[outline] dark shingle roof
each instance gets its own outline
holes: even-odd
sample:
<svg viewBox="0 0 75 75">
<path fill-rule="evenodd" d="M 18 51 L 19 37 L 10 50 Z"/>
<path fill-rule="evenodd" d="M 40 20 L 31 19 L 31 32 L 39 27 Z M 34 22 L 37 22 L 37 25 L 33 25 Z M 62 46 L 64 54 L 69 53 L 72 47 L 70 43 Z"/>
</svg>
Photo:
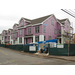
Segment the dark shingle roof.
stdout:
<svg viewBox="0 0 75 75">
<path fill-rule="evenodd" d="M 40 23 L 47 19 L 47 18 L 51 16 L 52 15 L 47 15 L 49 16 L 40 17 L 42 18 L 33 19 L 31 22 L 31 24 L 35 24 Z"/>
<path fill-rule="evenodd" d="M 63 19 L 61 20 L 57 19 L 60 23 L 64 23 L 67 19 Z"/>
<path fill-rule="evenodd" d="M 47 15 L 49 16 L 46 16 L 39 18 L 31 20 L 30 19 L 22 18 L 24 19 L 31 22 L 31 24 L 34 24 L 41 23 L 49 17 L 52 15 Z"/>
</svg>

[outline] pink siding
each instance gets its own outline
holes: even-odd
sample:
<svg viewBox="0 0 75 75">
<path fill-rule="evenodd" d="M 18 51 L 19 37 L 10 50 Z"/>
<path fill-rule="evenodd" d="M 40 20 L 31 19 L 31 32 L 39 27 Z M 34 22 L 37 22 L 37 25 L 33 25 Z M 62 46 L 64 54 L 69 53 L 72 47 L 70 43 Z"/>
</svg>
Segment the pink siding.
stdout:
<svg viewBox="0 0 75 75">
<path fill-rule="evenodd" d="M 30 23 L 26 22 L 22 19 L 19 24 L 19 26 L 21 26 L 21 22 L 24 22 L 24 26 L 29 24 Z"/>
<path fill-rule="evenodd" d="M 43 32 L 43 26 L 45 25 L 42 25 L 42 29 L 40 30 L 42 30 L 42 34 L 46 36 L 46 40 L 49 40 L 49 36 L 51 36 L 51 39 L 55 39 L 59 34 L 59 29 L 61 29 L 60 23 L 59 25 L 54 17 L 54 16 L 51 17 L 43 23 L 47 24 L 46 29 L 46 33 Z M 54 29 L 57 29 L 57 34 L 54 34 Z M 54 25 L 51 24 L 51 20 L 54 20 Z"/>
<path fill-rule="evenodd" d="M 31 38 L 28 38 L 28 43 L 31 43 Z"/>
<path fill-rule="evenodd" d="M 20 30 L 22 30 L 22 35 L 19 35 L 19 31 L 18 29 L 18 37 L 24 37 L 24 29 L 21 29 Z"/>
<path fill-rule="evenodd" d="M 12 38 L 14 41 L 17 37 L 18 39 L 18 33 L 17 32 L 12 34 Z M 15 38 L 14 35 L 14 34 L 16 34 Z"/>
<path fill-rule="evenodd" d="M 35 27 L 33 29 L 34 34 L 33 35 L 37 36 L 38 35 L 42 35 L 42 24 L 40 25 L 37 25 L 38 26 L 39 26 L 40 30 L 39 28 L 40 32 L 39 33 L 35 33 L 35 29 L 36 25 Z"/>
<path fill-rule="evenodd" d="M 13 28 L 13 32 L 15 29 L 16 26 L 16 31 L 17 29 L 18 31 L 17 26 L 16 24 Z"/>
<path fill-rule="evenodd" d="M 68 20 L 67 20 L 64 25 L 65 25 L 64 29 L 67 33 L 67 31 L 70 32 L 70 24 Z M 69 26 L 67 28 L 67 24 L 68 22 Z"/>
</svg>

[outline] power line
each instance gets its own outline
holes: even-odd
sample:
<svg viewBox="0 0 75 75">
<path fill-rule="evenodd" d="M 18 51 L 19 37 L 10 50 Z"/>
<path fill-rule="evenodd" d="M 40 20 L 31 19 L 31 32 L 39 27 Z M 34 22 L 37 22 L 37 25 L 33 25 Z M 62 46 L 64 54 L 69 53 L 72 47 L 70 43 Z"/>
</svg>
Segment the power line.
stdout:
<svg viewBox="0 0 75 75">
<path fill-rule="evenodd" d="M 70 11 L 74 13 L 75 16 L 75 12 L 73 10 L 69 9 Z"/>
<path fill-rule="evenodd" d="M 61 10 L 65 12 L 71 16 L 75 18 L 75 17 L 72 13 L 67 10 L 61 9 Z"/>
</svg>

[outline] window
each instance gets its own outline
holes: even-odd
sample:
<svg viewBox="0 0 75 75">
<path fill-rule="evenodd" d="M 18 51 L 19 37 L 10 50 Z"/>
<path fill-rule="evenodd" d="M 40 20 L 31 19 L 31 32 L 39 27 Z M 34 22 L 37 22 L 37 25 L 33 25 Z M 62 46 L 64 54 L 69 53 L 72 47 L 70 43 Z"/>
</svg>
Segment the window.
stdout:
<svg viewBox="0 0 75 75">
<path fill-rule="evenodd" d="M 28 34 L 32 33 L 31 32 L 31 28 L 28 28 Z"/>
<path fill-rule="evenodd" d="M 7 36 L 5 36 L 5 39 L 7 39 Z"/>
<path fill-rule="evenodd" d="M 12 45 L 12 40 L 11 43 Z"/>
<path fill-rule="evenodd" d="M 39 36 L 36 36 L 35 38 L 35 42 L 39 42 Z"/>
<path fill-rule="evenodd" d="M 14 39 L 16 36 L 16 34 L 13 34 Z"/>
<path fill-rule="evenodd" d="M 35 33 L 39 33 L 39 26 L 36 26 L 35 29 Z"/>
<path fill-rule="evenodd" d="M 46 26 L 44 26 L 43 31 L 45 34 L 46 32 Z"/>
<path fill-rule="evenodd" d="M 24 24 L 23 20 L 21 23 L 21 26 L 25 25 Z"/>
<path fill-rule="evenodd" d="M 49 40 L 51 40 L 51 36 L 49 36 Z"/>
<path fill-rule="evenodd" d="M 11 38 L 12 40 L 12 36 L 11 34 Z"/>
<path fill-rule="evenodd" d="M 46 40 L 46 36 L 44 36 L 44 42 Z"/>
<path fill-rule="evenodd" d="M 8 34 L 10 34 L 10 31 L 8 31 Z"/>
<path fill-rule="evenodd" d="M 61 29 L 59 29 L 59 34 L 61 34 Z"/>
<path fill-rule="evenodd" d="M 54 30 L 54 34 L 57 34 L 57 30 L 55 28 Z"/>
<path fill-rule="evenodd" d="M 8 39 L 10 39 L 10 36 L 8 36 Z"/>
<path fill-rule="evenodd" d="M 13 44 L 15 44 L 15 40 L 13 40 Z"/>
<path fill-rule="evenodd" d="M 69 25 L 67 22 L 67 29 Z"/>
<path fill-rule="evenodd" d="M 54 20 L 51 20 L 51 24 L 54 25 Z"/>
<path fill-rule="evenodd" d="M 3 41 L 3 36 L 2 39 Z"/>
<path fill-rule="evenodd" d="M 15 30 L 18 28 L 15 26 L 14 29 Z"/>
<path fill-rule="evenodd" d="M 19 35 L 22 35 L 22 30 L 19 30 Z"/>
<path fill-rule="evenodd" d="M 26 37 L 26 45 L 28 43 L 28 39 Z"/>
<path fill-rule="evenodd" d="M 22 38 L 19 38 L 19 43 L 22 43 Z"/>
</svg>

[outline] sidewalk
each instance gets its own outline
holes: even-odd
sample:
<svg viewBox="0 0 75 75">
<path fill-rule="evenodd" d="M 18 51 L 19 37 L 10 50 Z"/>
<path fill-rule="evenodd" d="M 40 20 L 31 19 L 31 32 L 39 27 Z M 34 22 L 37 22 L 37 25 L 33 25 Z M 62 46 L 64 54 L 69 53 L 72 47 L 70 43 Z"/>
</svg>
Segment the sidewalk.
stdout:
<svg viewBox="0 0 75 75">
<path fill-rule="evenodd" d="M 75 61 L 75 56 L 58 56 L 46 54 L 39 53 L 35 53 L 35 55 L 45 57 L 52 58 L 65 60 L 70 61 Z"/>
</svg>

